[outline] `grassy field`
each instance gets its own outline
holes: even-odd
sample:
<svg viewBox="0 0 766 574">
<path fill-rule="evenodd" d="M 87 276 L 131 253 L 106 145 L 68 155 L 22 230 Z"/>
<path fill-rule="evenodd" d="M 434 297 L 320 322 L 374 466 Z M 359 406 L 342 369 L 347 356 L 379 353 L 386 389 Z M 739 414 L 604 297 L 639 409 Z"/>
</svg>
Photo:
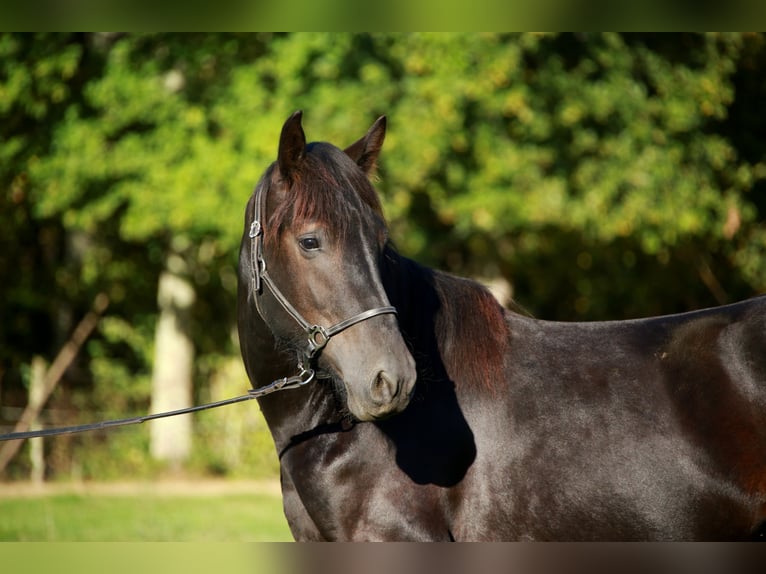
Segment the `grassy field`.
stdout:
<svg viewBox="0 0 766 574">
<path fill-rule="evenodd" d="M 214 542 L 287 541 L 292 539 L 283 514 L 278 486 L 240 483 L 229 485 L 222 483 L 177 483 L 129 485 L 88 485 L 75 488 L 47 487 L 41 490 L 5 486 L 0 489 L 0 541 L 34 541 L 57 542 L 82 541 L 111 542 L 143 541 Z"/>
</svg>

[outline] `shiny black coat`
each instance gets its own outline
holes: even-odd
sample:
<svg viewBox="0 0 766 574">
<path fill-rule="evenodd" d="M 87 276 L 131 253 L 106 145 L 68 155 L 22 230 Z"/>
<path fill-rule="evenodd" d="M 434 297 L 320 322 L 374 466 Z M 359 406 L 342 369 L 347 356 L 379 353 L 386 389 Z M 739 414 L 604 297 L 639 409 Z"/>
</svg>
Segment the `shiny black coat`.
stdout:
<svg viewBox="0 0 766 574">
<path fill-rule="evenodd" d="M 630 321 L 587 323 L 560 323 L 537 320 L 517 310 L 503 310 L 479 284 L 421 267 L 386 247 L 380 267 L 388 298 L 398 308 L 400 328 L 418 366 L 415 393 L 406 411 L 381 422 L 355 423 L 345 410 L 341 388 L 330 379 L 260 399 L 280 460 L 285 513 L 296 540 L 734 540 L 760 537 L 766 509 L 766 297 L 693 313 Z M 239 300 L 239 331 L 244 362 L 255 387 L 294 371 L 294 354 L 276 341 L 255 310 L 247 265 L 247 242 L 243 242 Z"/>
</svg>

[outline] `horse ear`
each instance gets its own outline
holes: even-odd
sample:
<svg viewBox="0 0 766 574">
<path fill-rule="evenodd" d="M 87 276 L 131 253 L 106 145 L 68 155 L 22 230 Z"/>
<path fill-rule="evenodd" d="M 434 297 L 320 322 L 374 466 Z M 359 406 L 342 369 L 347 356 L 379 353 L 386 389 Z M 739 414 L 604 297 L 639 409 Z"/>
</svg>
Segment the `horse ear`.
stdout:
<svg viewBox="0 0 766 574">
<path fill-rule="evenodd" d="M 386 126 L 386 117 L 381 115 L 374 123 L 363 137 L 345 149 L 345 153 L 359 165 L 366 174 L 370 175 L 375 169 L 378 156 L 382 147 L 385 136 Z"/>
<path fill-rule="evenodd" d="M 305 135 L 301 125 L 302 111 L 298 110 L 288 118 L 283 126 L 280 137 L 278 155 L 278 164 L 280 172 L 284 178 L 289 179 L 291 173 L 295 168 L 297 164 L 303 156 L 305 151 L 306 141 Z"/>
</svg>

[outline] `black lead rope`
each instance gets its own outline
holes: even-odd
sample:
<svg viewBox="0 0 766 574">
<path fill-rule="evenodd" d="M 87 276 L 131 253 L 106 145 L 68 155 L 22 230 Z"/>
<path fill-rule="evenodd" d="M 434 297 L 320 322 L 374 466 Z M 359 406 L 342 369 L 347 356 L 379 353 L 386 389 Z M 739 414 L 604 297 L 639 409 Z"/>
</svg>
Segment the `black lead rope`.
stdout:
<svg viewBox="0 0 766 574">
<path fill-rule="evenodd" d="M 332 337 L 354 325 L 383 314 L 397 314 L 397 309 L 392 306 L 383 306 L 361 312 L 328 328 L 318 325 L 313 325 L 302 316 L 280 291 L 267 272 L 266 262 L 263 256 L 263 228 L 261 217 L 265 195 L 259 187 L 255 191 L 253 218 L 249 232 L 251 240 L 251 269 L 254 297 L 257 311 L 262 317 L 259 300 L 262 293 L 262 284 L 266 285 L 276 300 L 303 329 L 307 337 L 308 348 L 304 351 L 298 365 L 299 375 L 276 380 L 265 386 L 250 390 L 248 394 L 216 402 L 165 412 L 129 418 L 105 421 L 89 424 L 4 434 L 0 434 L 0 441 L 16 440 L 70 434 L 94 430 L 99 430 L 142 423 L 147 421 L 205 410 L 254 399 L 276 391 L 300 387 L 309 383 L 316 377 L 312 364 Z"/>
<path fill-rule="evenodd" d="M 0 435 L 0 441 L 17 440 L 71 434 L 95 430 L 100 430 L 142 423 L 152 420 L 205 410 L 252 399 L 257 397 L 249 394 L 212 403 L 206 404 L 165 412 L 128 418 L 104 421 L 88 424 L 20 432 L 16 432 Z"/>
<path fill-rule="evenodd" d="M 0 434 L 0 442 L 14 440 L 63 435 L 97 430 L 101 430 L 142 423 L 162 418 L 191 413 L 255 399 L 277 391 L 298 388 L 312 381 L 315 376 L 314 370 L 301 368 L 301 372 L 297 375 L 276 380 L 265 386 L 250 390 L 247 394 L 223 400 L 180 409 L 147 415 L 73 426 Z"/>
</svg>

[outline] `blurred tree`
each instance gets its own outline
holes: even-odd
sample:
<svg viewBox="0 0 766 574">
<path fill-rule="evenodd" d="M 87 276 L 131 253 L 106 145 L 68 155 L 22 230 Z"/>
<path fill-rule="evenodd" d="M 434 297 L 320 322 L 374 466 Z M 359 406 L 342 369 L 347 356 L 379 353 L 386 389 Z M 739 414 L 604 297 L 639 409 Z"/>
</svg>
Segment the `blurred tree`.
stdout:
<svg viewBox="0 0 766 574">
<path fill-rule="evenodd" d="M 466 35 L 462 36 L 422 35 L 402 37 L 393 47 L 407 73 L 400 85 L 407 91 L 394 103 L 392 132 L 399 134 L 383 160 L 387 198 L 397 207 L 392 213 L 407 220 L 406 248 L 420 258 L 455 271 L 489 275 L 500 273 L 512 281 L 522 302 L 542 316 L 561 319 L 614 318 L 677 311 L 748 296 L 766 288 L 762 262 L 764 239 L 762 188 L 753 186 L 765 176 L 763 146 L 744 158 L 726 134 L 729 108 L 739 101 L 763 102 L 763 89 L 737 94 L 733 80 L 742 60 L 763 62 L 763 38 L 737 35 L 598 35 Z"/>
<path fill-rule="evenodd" d="M 79 265 L 80 237 L 67 234 L 57 217 L 39 217 L 30 176 L 30 169 L 38 159 L 51 153 L 52 135 L 69 105 L 81 97 L 81 90 L 89 69 L 98 65 L 87 53 L 84 36 L 51 34 L 21 35 L 2 34 L 0 40 L 0 223 L 0 300 L 0 384 L 14 391 L 21 385 L 24 368 L 36 353 L 50 357 L 65 340 L 75 316 L 88 308 L 95 292 L 83 293 L 71 288 L 69 271 L 60 268 L 59 263 L 64 259 L 73 267 Z"/>
<path fill-rule="evenodd" d="M 207 395 L 206 382 L 235 350 L 234 324 L 237 256 L 245 202 L 261 173 L 275 157 L 280 126 L 292 110 L 304 108 L 307 136 L 345 145 L 357 139 L 379 114 L 389 115 L 389 128 L 378 181 L 395 241 L 404 253 L 423 262 L 458 273 L 509 279 L 520 302 L 540 317 L 558 319 L 605 319 L 674 312 L 743 298 L 766 290 L 766 149 L 762 109 L 766 100 L 766 42 L 762 34 L 292 34 L 140 34 L 0 35 L 0 272 L 6 280 L 0 286 L 0 391 L 16 403 L 23 399 L 25 366 L 36 353 L 50 357 L 98 291 L 109 294 L 111 309 L 68 382 L 63 399 L 85 410 L 97 405 L 104 416 L 146 409 L 163 358 L 162 346 L 160 276 L 180 277 L 194 302 L 170 338 L 184 341 L 189 376 L 182 377 L 186 396 Z"/>
<path fill-rule="evenodd" d="M 189 319 L 197 285 L 204 289 L 214 275 L 233 275 L 238 233 L 232 224 L 255 174 L 245 183 L 236 181 L 238 154 L 229 147 L 229 141 L 210 108 L 217 99 L 220 86 L 232 69 L 232 54 L 243 58 L 259 50 L 259 37 L 246 38 L 246 47 L 239 52 L 238 37 L 141 35 L 125 37 L 97 36 L 90 39 L 102 48 L 105 60 L 101 75 L 89 79 L 80 104 L 70 106 L 54 134 L 54 153 L 36 163 L 31 176 L 39 183 L 35 206 L 43 216 L 59 216 L 70 233 L 84 233 L 91 245 L 82 279 L 95 282 L 109 281 L 117 302 L 131 296 L 134 282 L 160 288 L 158 299 L 160 315 L 154 343 L 153 410 L 167 410 L 189 406 L 192 396 L 194 344 L 211 343 L 219 353 L 228 337 L 234 304 L 214 320 L 197 326 Z M 190 418 L 174 419 L 152 426 L 152 454 L 176 463 L 188 457 L 191 438 Z M 106 227 L 114 227 L 117 244 L 98 245 Z M 134 251 L 123 261 L 120 244 L 143 246 L 138 260 Z M 106 268 L 122 269 L 122 285 L 100 271 Z M 145 306 L 139 313 L 154 316 L 156 307 Z M 223 306 L 209 303 L 207 311 L 221 312 Z M 143 271 L 136 268 L 142 259 L 147 264 Z M 207 333 L 201 341 L 195 341 L 195 334 Z M 229 282 L 230 296 L 235 287 Z"/>
</svg>

